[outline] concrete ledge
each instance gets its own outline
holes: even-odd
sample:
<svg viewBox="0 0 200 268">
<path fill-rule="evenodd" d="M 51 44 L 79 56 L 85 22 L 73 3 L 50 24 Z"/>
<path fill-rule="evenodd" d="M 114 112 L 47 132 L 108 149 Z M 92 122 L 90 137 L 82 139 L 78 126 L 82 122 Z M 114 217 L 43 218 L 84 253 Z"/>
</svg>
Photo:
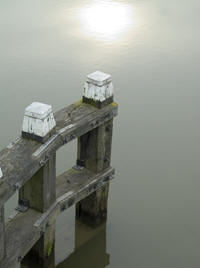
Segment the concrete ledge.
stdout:
<svg viewBox="0 0 200 268">
<path fill-rule="evenodd" d="M 90 98 L 90 99 L 83 96 L 83 102 L 86 103 L 90 104 L 98 108 L 102 108 L 109 104 L 113 102 L 113 96 L 110 97 L 102 102 L 100 101 L 96 101 Z"/>
<path fill-rule="evenodd" d="M 47 134 L 43 137 L 36 135 L 33 133 L 29 133 L 22 131 L 22 137 L 25 138 L 33 140 L 35 140 L 41 143 L 45 143 L 55 132 L 55 128 L 53 129 L 52 129 L 50 133 Z"/>
<path fill-rule="evenodd" d="M 0 170 L 0 179 L 3 178 L 3 173 L 1 167 Z"/>
</svg>

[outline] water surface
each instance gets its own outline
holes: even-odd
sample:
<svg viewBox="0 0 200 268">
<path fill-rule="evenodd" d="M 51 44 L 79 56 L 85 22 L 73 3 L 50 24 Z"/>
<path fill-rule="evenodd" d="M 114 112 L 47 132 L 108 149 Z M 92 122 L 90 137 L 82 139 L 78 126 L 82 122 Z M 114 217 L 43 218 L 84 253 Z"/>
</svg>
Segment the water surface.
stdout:
<svg viewBox="0 0 200 268">
<path fill-rule="evenodd" d="M 13 139 L 20 134 L 24 108 L 35 100 L 53 105 L 55 111 L 81 98 L 86 74 L 99 70 L 111 74 L 115 87 L 115 99 L 120 105 L 119 117 L 115 121 L 112 164 L 116 169 L 116 180 L 111 183 L 107 227 L 81 246 L 64 262 L 65 257 L 72 252 L 75 246 L 74 212 L 73 208 L 65 215 L 61 215 L 57 222 L 56 263 L 61 263 L 56 267 L 98 267 L 176 268 L 195 268 L 200 266 L 200 167 L 199 163 L 200 157 L 200 94 L 199 90 L 200 40 L 199 30 L 200 22 L 200 2 L 196 0 L 139 0 L 125 1 L 77 0 L 43 0 L 24 0 L 18 1 L 2 0 L 0 4 L 0 121 L 1 127 L 0 148 L 4 147 Z M 57 174 L 72 166 L 76 158 L 75 143 L 58 152 Z M 97 256 L 96 266 L 92 256 Z M 15 204 L 11 201 L 8 208 Z"/>
</svg>

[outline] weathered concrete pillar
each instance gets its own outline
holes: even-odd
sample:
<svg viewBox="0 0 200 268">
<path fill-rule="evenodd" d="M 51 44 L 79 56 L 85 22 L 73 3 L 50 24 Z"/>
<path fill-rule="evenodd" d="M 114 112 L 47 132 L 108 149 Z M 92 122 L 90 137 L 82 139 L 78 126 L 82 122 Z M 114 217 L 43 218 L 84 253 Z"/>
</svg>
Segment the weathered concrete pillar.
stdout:
<svg viewBox="0 0 200 268">
<path fill-rule="evenodd" d="M 93 172 L 97 173 L 109 167 L 111 158 L 112 128 L 113 130 L 113 120 L 111 120 L 89 132 L 82 136 L 78 140 L 78 149 L 77 164 L 85 167 Z M 96 226 L 100 224 L 106 220 L 107 214 L 107 205 L 109 188 L 109 184 L 107 184 L 83 200 L 79 202 L 76 206 L 76 215 L 77 219 L 81 220 L 87 223 L 92 226 Z M 84 90 L 83 101 L 92 105 L 100 109 L 113 102 L 113 86 L 110 75 L 100 72 L 95 72 L 87 76 L 87 80 L 85 84 Z"/>
<path fill-rule="evenodd" d="M 0 261 L 4 258 L 5 254 L 5 242 L 4 238 L 5 232 L 5 227 L 4 212 L 4 207 L 0 207 Z"/>
<path fill-rule="evenodd" d="M 19 205 L 24 205 L 26 208 L 26 205 L 41 212 L 45 212 L 55 201 L 56 196 L 55 195 L 55 189 L 56 167 L 56 154 L 53 154 L 43 167 L 41 167 L 39 171 L 20 189 L 19 194 Z"/>
<path fill-rule="evenodd" d="M 37 210 L 41 212 L 45 212 L 55 201 L 56 197 L 55 187 L 56 171 L 56 153 L 54 153 L 40 170 L 20 189 L 19 194 L 19 209 L 24 210 L 26 209 L 26 206 Z M 22 136 L 26 138 L 33 139 L 43 143 L 51 136 L 54 130 L 55 126 L 55 122 L 51 106 L 49 105 L 34 102 L 26 108 L 24 117 L 23 126 Z M 28 255 L 33 255 L 39 259 L 45 262 L 54 255 L 55 233 L 55 218 L 47 227 L 46 231 L 41 235 L 41 237 L 36 244 L 29 253 Z"/>
</svg>

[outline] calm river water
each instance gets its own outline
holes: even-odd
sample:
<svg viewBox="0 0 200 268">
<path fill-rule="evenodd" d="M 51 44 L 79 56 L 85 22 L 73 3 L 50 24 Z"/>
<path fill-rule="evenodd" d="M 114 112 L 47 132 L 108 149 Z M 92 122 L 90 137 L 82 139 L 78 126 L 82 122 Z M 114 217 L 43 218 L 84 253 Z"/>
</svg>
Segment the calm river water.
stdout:
<svg viewBox="0 0 200 268">
<path fill-rule="evenodd" d="M 50 104 L 57 110 L 81 98 L 86 74 L 99 70 L 111 74 L 115 88 L 115 99 L 120 105 L 119 116 L 115 121 L 112 164 L 116 169 L 116 178 L 111 184 L 107 225 L 97 230 L 90 230 L 86 227 L 74 228 L 74 207 L 57 219 L 56 260 L 57 268 L 105 267 L 114 268 L 196 268 L 200 266 L 200 114 L 200 80 L 199 76 L 200 56 L 200 37 L 199 33 L 200 21 L 200 2 L 196 0 L 135 0 L 130 1 L 72 0 L 22 0 L 18 1 L 0 0 L 0 123 L 1 127 L 0 144 L 1 149 L 20 134 L 23 116 L 25 107 L 34 101 L 38 101 Z M 58 152 L 57 173 L 61 173 L 74 164 L 76 157 L 76 143 L 72 143 Z M 15 205 L 15 200 L 10 200 L 6 206 L 8 216 Z M 76 247 L 77 249 L 68 259 L 63 261 Z"/>
</svg>

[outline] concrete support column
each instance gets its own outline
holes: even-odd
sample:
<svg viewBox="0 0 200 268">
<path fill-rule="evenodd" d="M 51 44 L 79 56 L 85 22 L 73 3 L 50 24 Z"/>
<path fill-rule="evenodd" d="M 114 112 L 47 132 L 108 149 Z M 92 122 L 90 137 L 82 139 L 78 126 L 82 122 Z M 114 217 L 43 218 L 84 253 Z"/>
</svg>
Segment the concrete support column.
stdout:
<svg viewBox="0 0 200 268">
<path fill-rule="evenodd" d="M 110 120 L 102 125 L 87 133 L 82 136 L 78 139 L 78 146 L 77 165 L 83 166 L 92 171 L 96 173 L 100 172 L 110 166 L 111 152 L 112 136 L 113 124 L 113 120 Z M 92 226 L 96 226 L 100 224 L 106 220 L 107 214 L 107 205 L 109 189 L 109 184 L 107 184 L 81 201 L 76 205 L 76 218 Z M 113 102 L 113 87 L 110 75 L 100 72 L 96 72 L 87 76 L 87 80 L 85 84 L 84 90 L 83 101 L 100 109 Z"/>
<path fill-rule="evenodd" d="M 19 203 L 22 204 L 26 204 L 31 208 L 32 208 L 41 212 L 45 212 L 55 201 L 56 196 L 55 191 L 56 166 L 56 153 L 50 157 L 50 158 L 43 167 L 41 167 L 37 173 L 20 189 L 19 194 Z"/>
<path fill-rule="evenodd" d="M 55 185 L 56 173 L 56 153 L 53 153 L 43 167 L 20 189 L 19 194 L 19 208 L 21 205 L 22 209 L 27 206 L 43 213 L 55 202 L 56 198 L 56 189 Z M 47 141 L 54 131 L 55 126 L 55 122 L 51 106 L 44 104 L 35 102 L 26 108 L 25 113 L 23 125 L 23 129 L 22 136 L 25 138 L 37 140 L 39 142 L 43 143 Z M 55 233 L 55 219 L 50 223 L 49 223 L 45 232 L 43 233 L 38 241 L 28 254 L 31 258 L 32 255 L 42 262 L 46 263 L 54 255 Z"/>
<path fill-rule="evenodd" d="M 0 207 L 0 263 L 3 258 L 4 258 L 5 254 L 5 238 L 4 240 L 5 236 L 5 227 L 4 212 L 4 207 Z"/>
<path fill-rule="evenodd" d="M 40 264 L 40 267 L 48 268 L 50 267 L 54 267 L 55 259 L 55 229 L 56 227 L 55 220 L 53 220 L 46 230 L 39 239 L 31 250 L 27 255 L 25 258 L 25 263 L 28 263 L 33 264 L 31 263 L 38 264 L 36 263 Z"/>
</svg>

